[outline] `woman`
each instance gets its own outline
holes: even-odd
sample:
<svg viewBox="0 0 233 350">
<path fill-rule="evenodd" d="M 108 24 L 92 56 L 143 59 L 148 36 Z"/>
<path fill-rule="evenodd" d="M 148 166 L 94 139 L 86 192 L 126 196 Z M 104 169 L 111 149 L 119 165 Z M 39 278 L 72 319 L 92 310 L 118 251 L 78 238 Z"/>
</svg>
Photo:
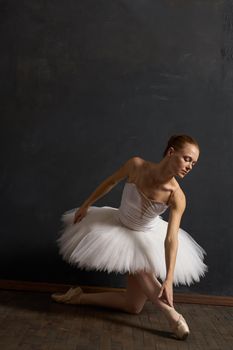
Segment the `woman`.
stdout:
<svg viewBox="0 0 233 350">
<path fill-rule="evenodd" d="M 52 294 L 54 301 L 72 304 L 89 304 L 120 309 L 126 312 L 138 314 L 148 299 L 164 313 L 176 337 L 183 340 L 189 335 L 189 328 L 184 318 L 175 309 L 173 303 L 173 284 L 189 284 L 200 279 L 208 268 L 203 262 L 205 252 L 192 238 L 189 234 L 180 228 L 180 222 L 186 206 L 185 194 L 174 177 L 182 178 L 190 172 L 198 160 L 200 149 L 196 140 L 187 135 L 174 135 L 169 140 L 162 159 L 159 163 L 154 163 L 138 157 L 132 157 L 122 167 L 100 184 L 97 188 L 77 210 L 73 209 L 63 215 L 64 229 L 58 241 L 60 248 L 60 253 L 66 261 L 81 268 L 101 270 L 111 272 L 128 273 L 126 292 L 84 293 L 80 287 L 70 288 L 65 294 Z M 112 189 L 117 183 L 126 178 L 126 180 L 119 208 L 91 206 L 94 202 Z M 159 215 L 169 208 L 169 219 L 168 223 Z M 162 286 L 157 278 L 163 279 Z"/>
</svg>

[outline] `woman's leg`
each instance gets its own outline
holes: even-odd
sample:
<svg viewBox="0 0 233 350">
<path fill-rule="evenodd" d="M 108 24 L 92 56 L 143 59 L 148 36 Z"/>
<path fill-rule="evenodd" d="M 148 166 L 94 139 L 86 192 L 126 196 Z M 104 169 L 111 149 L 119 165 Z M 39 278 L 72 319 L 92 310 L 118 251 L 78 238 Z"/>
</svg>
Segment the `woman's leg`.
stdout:
<svg viewBox="0 0 233 350">
<path fill-rule="evenodd" d="M 70 291 L 70 290 L 65 293 L 57 296 L 53 293 L 53 299 L 60 302 L 65 302 L 71 304 L 77 304 L 94 305 L 113 308 L 119 309 L 132 314 L 138 314 L 142 309 L 147 299 L 145 295 L 142 291 L 134 275 L 129 274 L 127 280 L 127 286 L 126 291 L 120 292 L 107 292 L 87 293 L 83 293 L 75 295 L 75 292 Z M 70 292 L 71 297 L 68 296 Z"/>
<path fill-rule="evenodd" d="M 157 279 L 150 273 L 147 273 L 142 271 L 134 274 L 129 274 L 127 280 L 127 286 L 126 291 L 120 292 L 108 292 L 86 293 L 80 293 L 80 290 L 75 291 L 69 290 L 65 293 L 53 298 L 58 301 L 73 304 L 77 304 L 94 305 L 119 309 L 129 313 L 138 314 L 142 309 L 147 299 L 148 299 L 163 312 L 169 321 L 176 321 L 179 315 L 174 308 L 171 307 L 157 298 L 160 291 L 161 285 Z"/>
<path fill-rule="evenodd" d="M 117 308 L 129 313 L 138 314 L 143 307 L 147 298 L 138 286 L 137 282 L 133 276 L 129 274 L 127 278 L 127 284 L 126 291 L 120 292 L 114 292 L 92 293 L 82 293 L 80 300 L 80 304 L 85 304 L 98 305 L 108 307 Z"/>
<path fill-rule="evenodd" d="M 140 272 L 134 275 L 137 282 L 141 289 L 150 301 L 162 311 L 167 319 L 171 325 L 178 320 L 179 316 L 179 314 L 175 309 L 175 308 L 170 306 L 158 298 L 158 294 L 159 294 L 161 288 L 161 284 L 160 283 L 155 277 L 152 273 L 142 272 Z"/>
<path fill-rule="evenodd" d="M 163 312 L 178 339 L 185 339 L 190 331 L 184 319 L 181 323 L 181 315 L 176 311 L 174 307 L 171 307 L 161 300 L 157 298 L 161 288 L 161 285 L 158 280 L 154 277 L 152 273 L 139 272 L 137 273 L 128 275 L 127 286 L 126 291 L 120 292 L 89 293 L 80 293 L 80 288 L 77 288 L 77 293 L 75 296 L 75 290 L 70 290 L 66 293 L 58 297 L 61 303 L 64 297 L 64 302 L 68 302 L 70 304 L 80 304 L 95 305 L 120 309 L 126 312 L 136 314 L 140 313 L 147 299 L 148 299 Z"/>
</svg>

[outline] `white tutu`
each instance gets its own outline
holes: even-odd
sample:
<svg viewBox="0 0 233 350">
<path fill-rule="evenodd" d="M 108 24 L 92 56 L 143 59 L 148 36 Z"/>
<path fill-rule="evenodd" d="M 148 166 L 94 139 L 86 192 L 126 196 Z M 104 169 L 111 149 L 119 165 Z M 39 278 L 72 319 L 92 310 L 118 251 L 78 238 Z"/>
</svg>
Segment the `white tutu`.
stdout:
<svg viewBox="0 0 233 350">
<path fill-rule="evenodd" d="M 166 236 L 168 223 L 158 214 L 166 210 L 167 206 L 163 203 L 153 202 L 145 205 L 136 187 L 131 185 L 131 183 L 126 183 L 122 197 L 121 205 L 118 209 L 106 206 L 102 207 L 91 206 L 88 210 L 86 216 L 79 222 L 73 225 L 74 215 L 77 208 L 66 212 L 62 216 L 63 227 L 60 232 L 60 236 L 57 240 L 59 247 L 59 252 L 62 256 L 64 260 L 77 267 L 88 270 L 95 270 L 120 273 L 135 273 L 141 270 L 153 272 L 155 276 L 164 280 L 166 276 L 166 271 L 164 241 Z M 183 284 L 189 285 L 194 282 L 198 282 L 207 270 L 207 266 L 203 262 L 205 251 L 187 232 L 180 228 L 178 236 L 179 241 L 173 281 L 174 285 Z"/>
</svg>

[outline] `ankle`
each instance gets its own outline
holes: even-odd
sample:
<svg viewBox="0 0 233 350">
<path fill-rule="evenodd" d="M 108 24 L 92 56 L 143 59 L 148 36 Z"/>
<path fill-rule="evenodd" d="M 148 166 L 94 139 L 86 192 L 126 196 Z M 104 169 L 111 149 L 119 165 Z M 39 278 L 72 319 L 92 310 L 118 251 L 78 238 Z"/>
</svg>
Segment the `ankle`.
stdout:
<svg viewBox="0 0 233 350">
<path fill-rule="evenodd" d="M 179 313 L 175 310 L 175 308 L 170 306 L 161 300 L 159 299 L 158 299 L 152 303 L 156 306 L 157 306 L 164 315 L 171 326 L 178 321 L 179 317 Z"/>
<path fill-rule="evenodd" d="M 170 309 L 167 309 L 165 315 L 168 321 L 171 326 L 175 324 L 178 320 L 180 316 L 180 315 L 174 308 L 170 307 Z"/>
</svg>

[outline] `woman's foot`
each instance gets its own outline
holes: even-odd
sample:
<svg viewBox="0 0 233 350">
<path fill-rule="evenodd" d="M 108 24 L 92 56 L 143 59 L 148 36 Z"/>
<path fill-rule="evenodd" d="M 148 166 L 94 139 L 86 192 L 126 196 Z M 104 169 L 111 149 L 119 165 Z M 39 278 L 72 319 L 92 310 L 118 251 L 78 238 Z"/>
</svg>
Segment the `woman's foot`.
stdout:
<svg viewBox="0 0 233 350">
<path fill-rule="evenodd" d="M 81 288 L 79 287 L 72 287 L 65 293 L 55 293 L 51 295 L 52 299 L 56 301 L 57 302 L 69 304 L 80 304 L 80 299 L 83 292 Z"/>
<path fill-rule="evenodd" d="M 180 313 L 179 316 L 177 320 L 175 321 L 171 327 L 173 332 L 177 339 L 184 340 L 186 339 L 190 332 L 189 328 L 184 318 Z"/>
<path fill-rule="evenodd" d="M 170 327 L 176 338 L 179 339 L 183 340 L 186 339 L 189 334 L 190 333 L 189 328 L 183 316 L 176 311 L 174 307 L 170 307 L 165 311 L 165 315 L 170 325 Z"/>
</svg>

